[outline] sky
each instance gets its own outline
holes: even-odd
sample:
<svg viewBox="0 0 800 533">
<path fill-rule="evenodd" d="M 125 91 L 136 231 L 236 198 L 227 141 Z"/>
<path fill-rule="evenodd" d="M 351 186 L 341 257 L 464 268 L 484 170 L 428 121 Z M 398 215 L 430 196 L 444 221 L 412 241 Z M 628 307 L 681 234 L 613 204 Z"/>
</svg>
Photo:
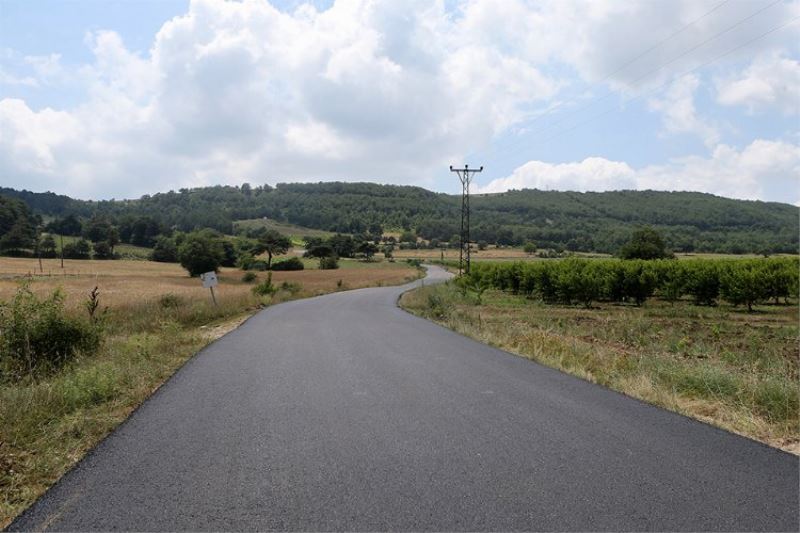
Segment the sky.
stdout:
<svg viewBox="0 0 800 533">
<path fill-rule="evenodd" d="M 800 0 L 343 0 L 302 2 L 297 0 L 0 0 L 0 185 L 89 199 L 128 198 L 186 187 L 225 184 L 344 180 L 416 185 L 440 192 L 460 193 L 460 183 L 448 166 L 485 167 L 473 180 L 474 193 L 528 188 L 581 191 L 640 189 L 701 191 L 733 198 L 800 203 Z"/>
</svg>

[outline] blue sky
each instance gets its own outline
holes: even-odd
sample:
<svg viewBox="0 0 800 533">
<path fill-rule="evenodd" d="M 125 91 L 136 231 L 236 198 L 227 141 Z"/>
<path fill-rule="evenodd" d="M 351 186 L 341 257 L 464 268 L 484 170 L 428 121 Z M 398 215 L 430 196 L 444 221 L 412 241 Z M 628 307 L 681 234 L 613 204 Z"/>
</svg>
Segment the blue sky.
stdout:
<svg viewBox="0 0 800 533">
<path fill-rule="evenodd" d="M 409 1 L 338 0 L 334 2 L 244 0 L 34 1 L 0 0 L 0 183 L 5 186 L 58 192 L 84 198 L 120 198 L 184 187 L 223 183 L 340 180 L 412 184 L 443 192 L 457 192 L 458 184 L 447 165 L 485 165 L 475 187 L 484 193 L 527 187 L 564 190 L 656 189 L 703 191 L 730 197 L 799 203 L 800 2 L 765 0 L 525 1 L 521 0 Z"/>
</svg>

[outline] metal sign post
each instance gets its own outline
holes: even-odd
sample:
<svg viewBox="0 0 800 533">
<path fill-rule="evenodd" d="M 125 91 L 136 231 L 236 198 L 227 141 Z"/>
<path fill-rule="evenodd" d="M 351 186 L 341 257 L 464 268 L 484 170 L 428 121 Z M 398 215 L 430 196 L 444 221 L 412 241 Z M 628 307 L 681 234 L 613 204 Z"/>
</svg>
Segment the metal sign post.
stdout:
<svg viewBox="0 0 800 533">
<path fill-rule="evenodd" d="M 210 271 L 200 275 L 201 280 L 204 288 L 209 288 L 211 293 L 212 301 L 216 307 L 217 303 L 215 296 L 214 289 L 218 284 L 218 280 L 216 272 Z"/>
</svg>

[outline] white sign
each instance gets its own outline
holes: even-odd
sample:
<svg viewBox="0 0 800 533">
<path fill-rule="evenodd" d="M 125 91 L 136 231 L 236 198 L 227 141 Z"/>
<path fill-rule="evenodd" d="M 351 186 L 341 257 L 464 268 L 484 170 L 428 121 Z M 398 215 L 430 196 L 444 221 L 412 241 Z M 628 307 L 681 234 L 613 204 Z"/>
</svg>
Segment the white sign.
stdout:
<svg viewBox="0 0 800 533">
<path fill-rule="evenodd" d="M 204 288 L 212 288 L 218 286 L 218 281 L 216 272 L 212 271 L 200 275 L 201 280 Z"/>
</svg>

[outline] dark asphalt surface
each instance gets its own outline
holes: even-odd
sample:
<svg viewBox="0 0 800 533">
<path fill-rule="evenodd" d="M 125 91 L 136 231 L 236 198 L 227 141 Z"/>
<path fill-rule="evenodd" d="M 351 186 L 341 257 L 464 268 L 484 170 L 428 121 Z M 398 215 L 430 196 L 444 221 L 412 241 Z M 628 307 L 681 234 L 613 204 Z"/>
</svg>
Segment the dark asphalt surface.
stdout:
<svg viewBox="0 0 800 533">
<path fill-rule="evenodd" d="M 394 303 L 404 288 L 376 288 L 336 294 L 269 307 L 197 355 L 115 432 L 9 527 L 13 530 L 475 530 L 759 530 L 798 531 L 798 458 L 629 398 L 468 339 L 399 310 Z M 436 267 L 428 280 L 445 276 Z"/>
</svg>

